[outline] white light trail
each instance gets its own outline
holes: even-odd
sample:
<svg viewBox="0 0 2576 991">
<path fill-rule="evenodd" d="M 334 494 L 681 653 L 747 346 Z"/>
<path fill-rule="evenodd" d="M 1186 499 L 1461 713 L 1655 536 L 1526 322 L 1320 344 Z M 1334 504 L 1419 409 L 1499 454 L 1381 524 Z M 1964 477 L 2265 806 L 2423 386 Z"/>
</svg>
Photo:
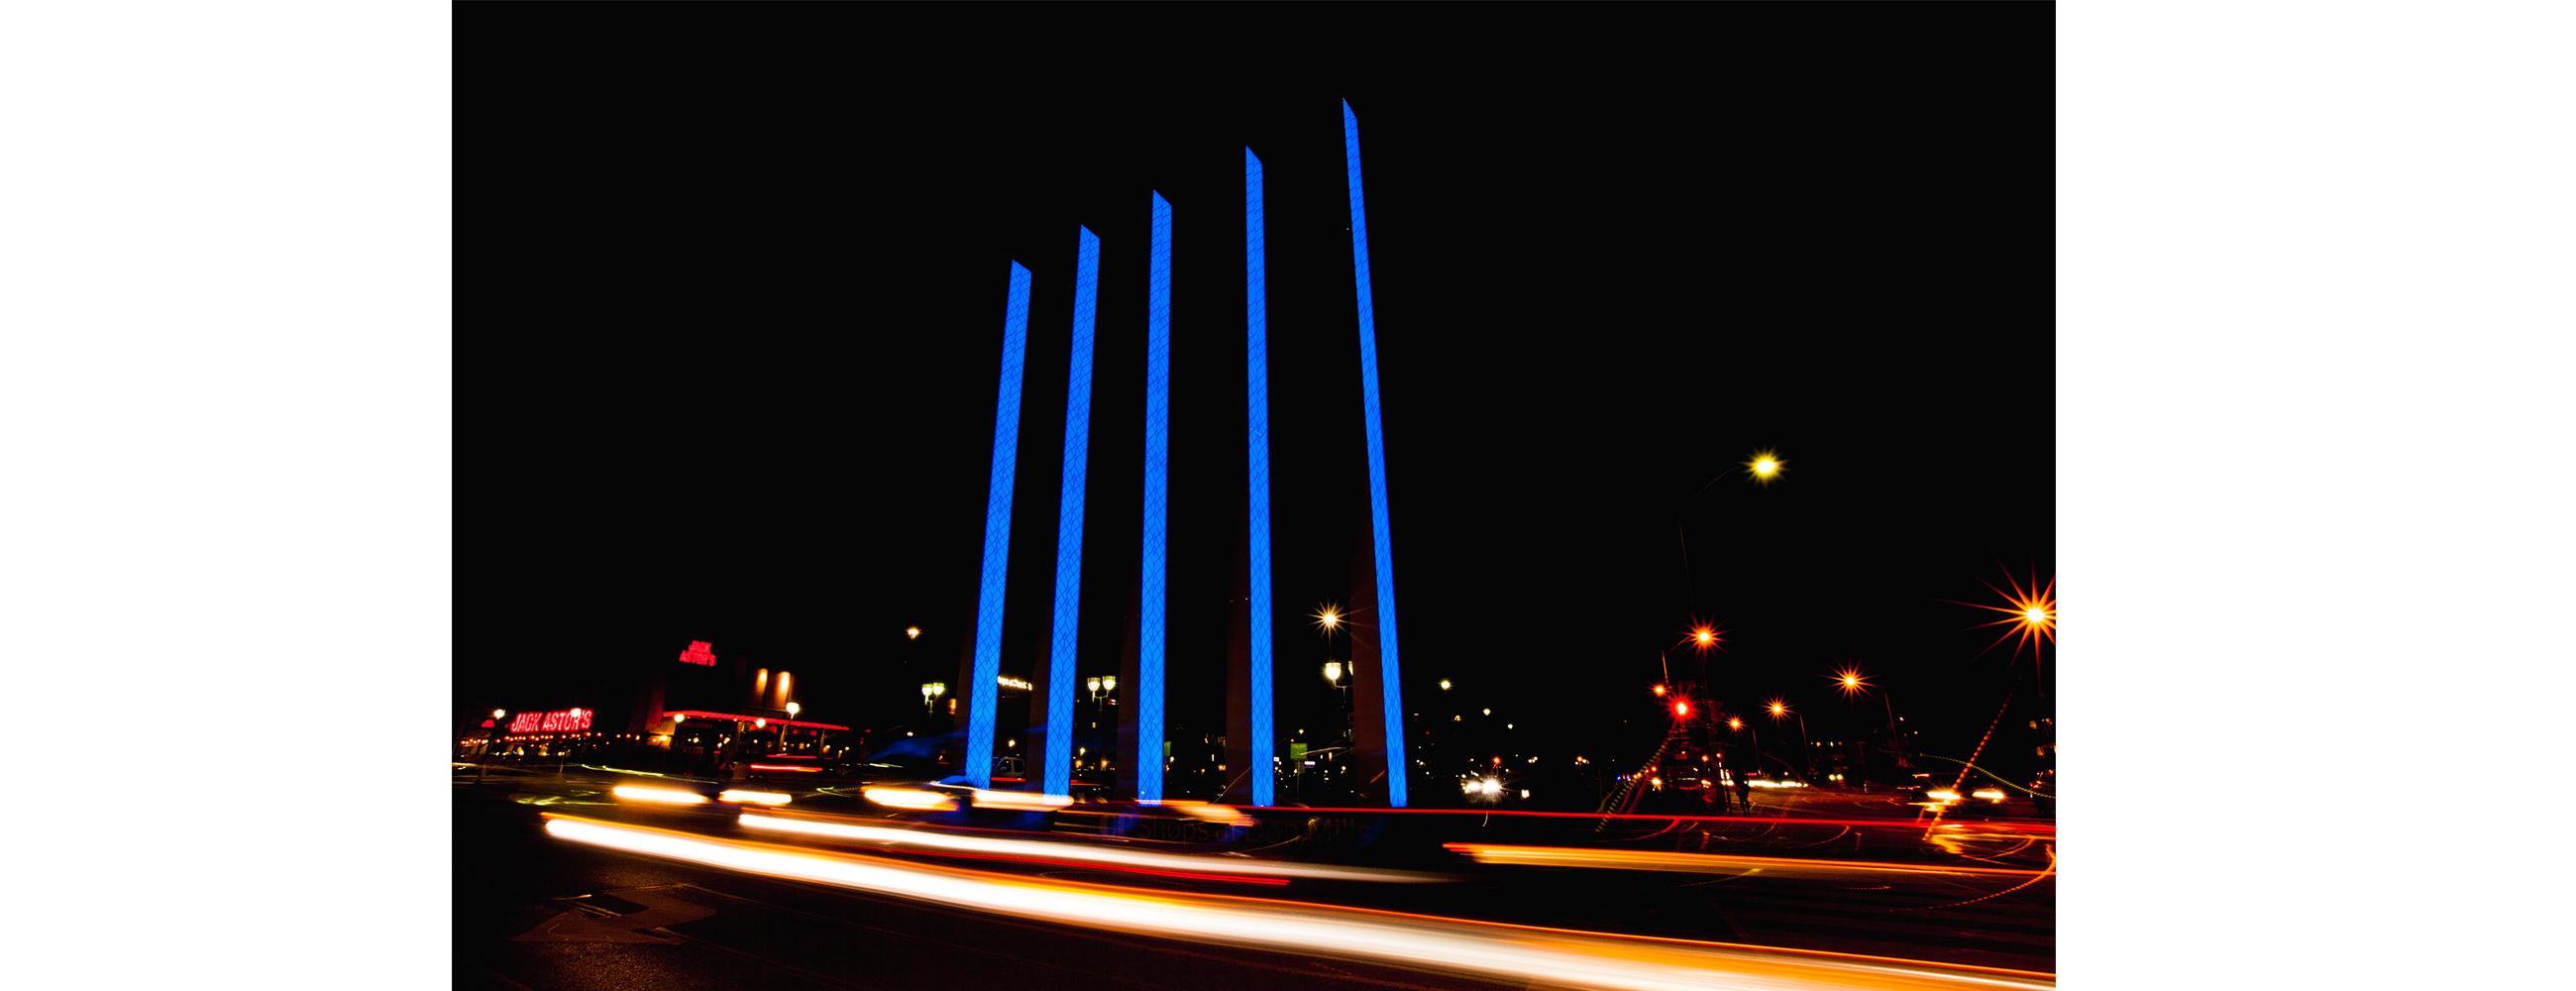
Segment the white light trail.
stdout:
<svg viewBox="0 0 2576 991">
<path fill-rule="evenodd" d="M 1475 922 L 1255 898 L 1194 896 L 1012 878 L 698 837 L 670 831 L 550 816 L 547 831 L 561 839 L 755 873 L 834 884 L 983 911 L 1172 938 L 1380 960 L 1394 964 L 1500 976 L 1516 982 L 1651 991 L 1716 988 L 1774 991 L 1864 988 L 1906 991 L 1941 989 L 2054 989 L 2051 975 L 1838 954 L 1805 953 Z"/>
<path fill-rule="evenodd" d="M 703 804 L 708 800 L 702 795 L 693 792 L 637 786 L 620 785 L 613 788 L 612 793 L 617 797 L 633 800 L 677 804 Z"/>
<path fill-rule="evenodd" d="M 1445 880 L 1439 876 L 1397 871 L 1218 857 L 1205 857 L 1100 848 L 1075 843 L 972 837 L 925 831 L 854 825 L 800 818 L 782 818 L 745 813 L 739 823 L 747 828 L 803 833 L 881 843 L 900 844 L 1001 855 L 1095 862 L 1192 873 L 1396 882 L 1429 882 Z"/>
</svg>

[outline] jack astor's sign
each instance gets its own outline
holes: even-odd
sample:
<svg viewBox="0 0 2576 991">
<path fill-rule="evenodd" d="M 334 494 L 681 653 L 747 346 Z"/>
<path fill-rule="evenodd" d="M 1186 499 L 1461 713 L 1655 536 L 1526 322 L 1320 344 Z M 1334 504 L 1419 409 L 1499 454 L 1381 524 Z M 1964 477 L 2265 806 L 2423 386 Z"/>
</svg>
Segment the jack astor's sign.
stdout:
<svg viewBox="0 0 2576 991">
<path fill-rule="evenodd" d="M 711 652 L 711 644 L 707 642 L 694 642 L 678 657 L 681 662 L 710 666 L 715 665 L 716 657 Z"/>
<path fill-rule="evenodd" d="M 594 712 L 577 708 L 563 711 L 544 713 L 522 713 L 517 715 L 510 728 L 510 732 L 574 732 L 590 730 Z"/>
</svg>

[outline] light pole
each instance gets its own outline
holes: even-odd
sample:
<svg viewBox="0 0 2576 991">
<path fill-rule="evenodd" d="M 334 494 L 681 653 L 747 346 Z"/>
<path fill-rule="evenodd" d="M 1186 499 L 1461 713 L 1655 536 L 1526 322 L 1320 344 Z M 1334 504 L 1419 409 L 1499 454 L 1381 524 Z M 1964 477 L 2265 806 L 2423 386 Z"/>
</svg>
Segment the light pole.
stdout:
<svg viewBox="0 0 2576 991">
<path fill-rule="evenodd" d="M 506 716 L 506 710 L 496 709 L 492 711 L 493 730 L 487 737 L 482 761 L 478 763 L 477 784 L 484 782 L 484 774 L 493 756 L 492 752 L 504 731 L 501 721 Z"/>
<path fill-rule="evenodd" d="M 1695 611 L 1695 596 L 1688 562 L 1686 527 L 1682 517 L 1688 506 L 1721 480 L 1739 471 L 1747 472 L 1756 482 L 1767 485 L 1784 471 L 1786 462 L 1768 450 L 1758 453 L 1741 467 L 1729 469 L 1712 478 L 1675 510 L 1677 535 L 1679 539 L 1685 572 L 1686 611 Z"/>
<path fill-rule="evenodd" d="M 921 687 L 921 693 L 924 699 L 926 716 L 935 714 L 935 699 L 944 695 L 947 686 L 942 682 L 923 683 Z"/>
<path fill-rule="evenodd" d="M 786 702 L 785 710 L 788 714 L 790 725 L 782 725 L 782 740 L 785 735 L 793 732 L 792 723 L 801 710 L 801 704 L 793 701 Z"/>
<path fill-rule="evenodd" d="M 1768 706 L 1769 712 L 1775 721 L 1789 715 L 1795 714 L 1801 731 L 1802 756 L 1804 756 L 1805 774 L 1811 786 L 1815 775 L 1813 749 L 1804 726 L 1803 713 L 1793 713 L 1782 700 L 1774 699 Z"/>
<path fill-rule="evenodd" d="M 1867 694 L 1867 688 L 1878 687 L 1887 715 L 1895 766 L 1901 769 L 1912 767 L 1904 752 L 1902 737 L 1892 710 L 1892 694 L 1883 687 L 1868 685 L 1864 677 L 1857 669 L 1846 667 L 1834 676 L 1846 695 Z"/>
</svg>

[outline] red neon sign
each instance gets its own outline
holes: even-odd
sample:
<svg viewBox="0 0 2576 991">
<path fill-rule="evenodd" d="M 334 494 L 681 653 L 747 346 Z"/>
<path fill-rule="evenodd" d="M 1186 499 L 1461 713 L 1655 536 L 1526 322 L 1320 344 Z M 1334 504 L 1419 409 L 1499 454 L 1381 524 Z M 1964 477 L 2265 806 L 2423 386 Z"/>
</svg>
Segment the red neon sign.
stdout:
<svg viewBox="0 0 2576 991">
<path fill-rule="evenodd" d="M 711 652 L 711 644 L 707 642 L 692 641 L 689 647 L 678 658 L 681 662 L 709 666 L 714 666 L 716 659 Z"/>
<path fill-rule="evenodd" d="M 591 729 L 594 712 L 577 708 L 549 713 L 522 713 L 516 717 L 510 728 L 510 732 L 576 732 Z"/>
</svg>

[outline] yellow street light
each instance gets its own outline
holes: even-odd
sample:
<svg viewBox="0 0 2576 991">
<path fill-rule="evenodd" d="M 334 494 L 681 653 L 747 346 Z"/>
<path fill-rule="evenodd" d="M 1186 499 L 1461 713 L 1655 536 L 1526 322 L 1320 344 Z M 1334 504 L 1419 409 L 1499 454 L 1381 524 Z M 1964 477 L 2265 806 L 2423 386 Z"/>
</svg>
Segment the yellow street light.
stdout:
<svg viewBox="0 0 2576 991">
<path fill-rule="evenodd" d="M 1342 674 L 1343 666 L 1339 661 L 1329 661 L 1323 667 L 1323 671 L 1326 678 L 1337 685 Z"/>
<path fill-rule="evenodd" d="M 1755 481 L 1766 484 L 1780 475 L 1785 470 L 1785 461 L 1771 451 L 1756 452 L 1752 459 L 1745 463 Z"/>
<path fill-rule="evenodd" d="M 1452 686 L 1450 679 L 1443 679 L 1439 683 L 1440 690 L 1449 690 Z"/>
<path fill-rule="evenodd" d="M 1730 717 L 1729 722 L 1730 729 L 1735 730 L 1741 730 L 1743 725 L 1740 717 Z"/>
<path fill-rule="evenodd" d="M 909 627 L 905 630 L 908 639 L 916 639 L 920 635 L 920 631 L 918 627 Z"/>
</svg>

